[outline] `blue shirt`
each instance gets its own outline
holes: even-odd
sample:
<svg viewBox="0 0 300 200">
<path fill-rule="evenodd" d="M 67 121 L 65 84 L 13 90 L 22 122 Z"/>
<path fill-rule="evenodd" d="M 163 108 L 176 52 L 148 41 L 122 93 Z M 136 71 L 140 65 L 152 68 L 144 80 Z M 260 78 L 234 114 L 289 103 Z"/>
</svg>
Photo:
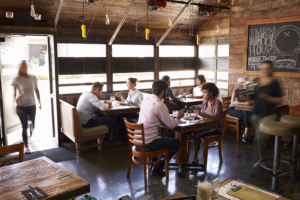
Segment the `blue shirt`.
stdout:
<svg viewBox="0 0 300 200">
<path fill-rule="evenodd" d="M 167 93 L 166 97 L 169 97 L 171 93 L 172 95 L 173 93 L 173 92 L 170 86 L 169 88 L 168 86 Z"/>
</svg>

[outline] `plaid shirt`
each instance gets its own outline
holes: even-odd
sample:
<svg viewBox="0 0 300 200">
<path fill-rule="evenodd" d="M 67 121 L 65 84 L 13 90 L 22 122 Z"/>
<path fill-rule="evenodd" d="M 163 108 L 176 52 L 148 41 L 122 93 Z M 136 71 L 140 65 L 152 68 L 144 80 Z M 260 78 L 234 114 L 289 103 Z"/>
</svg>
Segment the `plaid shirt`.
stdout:
<svg viewBox="0 0 300 200">
<path fill-rule="evenodd" d="M 223 114 L 223 107 L 221 101 L 215 98 L 212 102 L 211 104 L 211 108 L 210 115 L 215 116 L 216 116 L 216 126 L 213 127 L 220 132 L 222 135 L 223 123 L 224 123 L 223 120 L 224 115 Z M 207 107 L 208 100 L 204 100 L 202 104 L 202 108 L 201 113 L 205 113 L 205 111 Z"/>
</svg>

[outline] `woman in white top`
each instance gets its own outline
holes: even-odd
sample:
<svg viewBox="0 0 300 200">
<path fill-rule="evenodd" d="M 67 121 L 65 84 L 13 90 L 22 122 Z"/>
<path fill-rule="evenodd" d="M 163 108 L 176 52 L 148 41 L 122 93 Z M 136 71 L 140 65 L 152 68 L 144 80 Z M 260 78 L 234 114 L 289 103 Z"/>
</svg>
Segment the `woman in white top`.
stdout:
<svg viewBox="0 0 300 200">
<path fill-rule="evenodd" d="M 29 75 L 27 70 L 28 68 L 27 64 L 24 60 L 20 65 L 18 73 L 18 76 L 13 80 L 12 85 L 13 87 L 14 85 L 14 100 L 15 98 L 17 104 L 16 111 L 19 117 L 22 124 L 22 130 L 23 128 L 22 134 L 23 140 L 25 144 L 25 149 L 26 147 L 25 153 L 29 154 L 30 152 L 28 144 L 28 137 L 27 133 L 28 121 L 28 116 L 31 121 L 34 129 L 36 111 L 35 96 L 34 94 L 35 92 L 40 105 L 39 107 L 41 110 L 41 106 L 40 95 L 39 90 L 37 86 L 37 78 L 33 75 Z M 19 95 L 17 99 L 16 97 L 17 91 L 18 90 Z"/>
<path fill-rule="evenodd" d="M 197 85 L 194 89 L 193 87 L 193 92 L 192 97 L 198 99 L 202 99 L 203 97 L 202 85 L 207 82 L 206 81 L 205 76 L 201 74 L 200 74 L 196 77 L 196 81 Z M 201 110 L 202 108 L 202 104 L 198 105 L 191 106 L 191 108 L 197 110 Z"/>
<path fill-rule="evenodd" d="M 242 121 L 244 121 L 245 130 L 242 141 L 243 143 L 252 142 L 253 138 L 252 134 L 251 136 L 250 133 L 249 129 L 250 127 L 250 117 L 252 113 L 252 112 L 247 111 L 235 110 L 235 106 L 238 105 L 249 105 L 251 104 L 247 101 L 247 97 L 246 94 L 241 91 L 245 90 L 244 91 L 248 89 L 248 84 L 250 84 L 250 82 L 245 79 L 243 83 L 241 83 L 241 89 L 238 88 L 233 90 L 231 101 L 231 103 L 229 107 L 228 114 L 233 117 L 238 118 Z"/>
<path fill-rule="evenodd" d="M 136 78 L 129 77 L 127 81 L 127 86 L 129 91 L 128 94 L 127 99 L 126 99 L 130 105 L 140 107 L 141 104 L 143 100 L 143 95 L 139 90 L 135 88 L 138 81 Z M 125 100 L 122 95 L 123 94 L 117 93 L 117 96 L 121 98 L 124 102 Z"/>
</svg>

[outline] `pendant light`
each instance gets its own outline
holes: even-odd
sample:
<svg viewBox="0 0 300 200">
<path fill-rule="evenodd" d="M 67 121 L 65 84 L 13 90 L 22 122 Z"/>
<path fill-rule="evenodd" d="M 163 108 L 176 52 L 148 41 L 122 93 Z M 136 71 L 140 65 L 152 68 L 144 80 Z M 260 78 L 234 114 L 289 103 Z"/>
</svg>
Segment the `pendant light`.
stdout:
<svg viewBox="0 0 300 200">
<path fill-rule="evenodd" d="M 86 0 L 83 0 L 83 16 L 79 18 L 82 19 L 79 21 L 82 21 L 81 29 L 82 31 L 82 37 L 85 38 L 86 38 L 86 25 L 84 23 L 84 18 L 85 20 L 84 13 L 84 1 Z"/>
<path fill-rule="evenodd" d="M 253 1 L 254 0 L 250 0 L 250 5 L 252 5 Z"/>
<path fill-rule="evenodd" d="M 31 11 L 30 13 L 31 17 L 35 17 L 35 13 L 36 15 L 34 5 L 33 3 L 33 0 L 32 0 Z"/>
<path fill-rule="evenodd" d="M 110 22 L 108 14 L 108 0 L 107 3 L 107 8 L 106 19 L 105 24 L 108 25 L 110 24 Z"/>
<path fill-rule="evenodd" d="M 219 10 L 219 6 L 218 4 L 217 12 L 216 16 L 217 14 L 217 28 L 216 33 L 220 33 L 219 26 L 219 16 L 218 18 Z"/>
<path fill-rule="evenodd" d="M 168 26 L 171 27 L 172 25 L 171 12 L 171 3 L 172 5 L 171 0 L 170 1 L 170 10 L 169 15 L 170 13 Z"/>
<path fill-rule="evenodd" d="M 146 4 L 147 12 L 147 28 L 145 30 L 145 39 L 148 40 L 149 40 L 150 29 L 148 27 L 148 0 L 147 1 L 147 6 Z"/>
<path fill-rule="evenodd" d="M 196 42 L 198 46 L 200 43 L 200 37 L 201 39 L 200 32 L 199 19 L 199 17 L 200 13 L 198 11 L 198 33 L 196 37 Z"/>
<path fill-rule="evenodd" d="M 232 0 L 231 3 L 233 6 L 235 4 L 235 0 Z"/>
</svg>

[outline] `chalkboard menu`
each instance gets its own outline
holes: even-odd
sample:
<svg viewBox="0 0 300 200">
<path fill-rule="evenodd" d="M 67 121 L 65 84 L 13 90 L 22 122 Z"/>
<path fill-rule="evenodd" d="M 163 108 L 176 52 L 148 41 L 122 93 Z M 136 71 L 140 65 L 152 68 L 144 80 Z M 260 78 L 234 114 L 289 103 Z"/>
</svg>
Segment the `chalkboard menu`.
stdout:
<svg viewBox="0 0 300 200">
<path fill-rule="evenodd" d="M 277 72 L 293 72 L 300 73 L 300 21 L 292 21 L 290 22 L 273 23 L 265 24 L 261 24 L 249 25 L 248 34 L 247 64 L 246 69 L 248 71 L 259 71 L 259 66 L 261 62 L 266 61 L 273 61 L 275 67 Z"/>
</svg>

